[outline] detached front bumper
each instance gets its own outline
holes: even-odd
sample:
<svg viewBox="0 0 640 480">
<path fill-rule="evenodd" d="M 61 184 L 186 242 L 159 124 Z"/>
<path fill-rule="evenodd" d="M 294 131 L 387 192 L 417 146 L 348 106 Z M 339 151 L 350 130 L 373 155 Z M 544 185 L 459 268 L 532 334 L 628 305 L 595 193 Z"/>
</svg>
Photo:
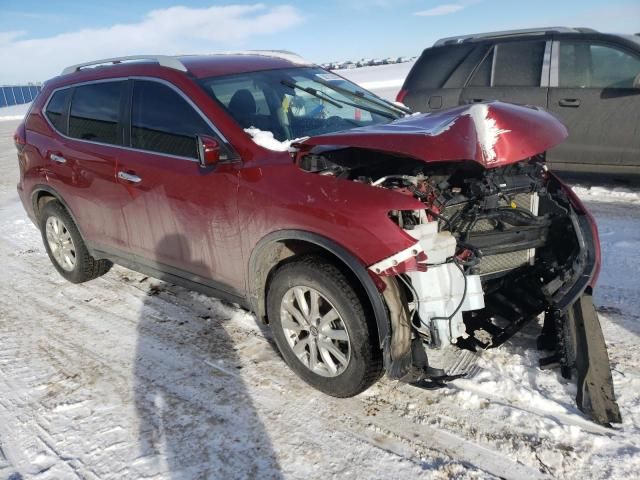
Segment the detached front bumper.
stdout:
<svg viewBox="0 0 640 480">
<path fill-rule="evenodd" d="M 622 422 L 615 396 L 608 352 L 597 313 L 593 303 L 592 293 L 600 268 L 600 248 L 596 223 L 592 216 L 586 210 L 580 201 L 567 186 L 563 185 L 571 201 L 573 208 L 571 219 L 581 251 L 574 263 L 574 276 L 553 295 L 552 307 L 546 312 L 543 331 L 538 340 L 538 347 L 554 352 L 550 357 L 540 359 L 541 368 L 560 367 L 562 375 L 566 378 L 571 378 L 575 373 L 577 385 L 576 403 L 580 410 L 600 424 L 606 425 Z"/>
<path fill-rule="evenodd" d="M 600 247 L 595 220 L 585 212 L 581 213 L 576 212 L 575 206 L 569 214 L 580 250 L 574 261 L 572 277 L 568 280 L 553 294 L 552 301 L 555 309 L 560 313 L 565 313 L 581 296 L 586 290 L 595 284 L 600 267 Z"/>
</svg>

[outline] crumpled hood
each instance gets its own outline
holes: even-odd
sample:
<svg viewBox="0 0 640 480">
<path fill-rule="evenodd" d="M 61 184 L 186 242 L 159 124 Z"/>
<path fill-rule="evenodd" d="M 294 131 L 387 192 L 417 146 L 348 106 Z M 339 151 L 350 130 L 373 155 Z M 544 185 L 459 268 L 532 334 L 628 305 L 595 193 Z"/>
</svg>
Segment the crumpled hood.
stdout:
<svg viewBox="0 0 640 480">
<path fill-rule="evenodd" d="M 541 109 L 500 102 L 489 102 L 458 107 L 438 113 L 419 114 L 392 121 L 387 124 L 367 126 L 339 132 L 311 137 L 294 145 L 303 152 L 310 150 L 317 146 L 366 148 L 406 156 L 427 162 L 444 161 L 474 160 L 489 168 L 517 162 L 543 152 L 563 141 L 568 135 L 566 128 L 556 117 Z"/>
</svg>

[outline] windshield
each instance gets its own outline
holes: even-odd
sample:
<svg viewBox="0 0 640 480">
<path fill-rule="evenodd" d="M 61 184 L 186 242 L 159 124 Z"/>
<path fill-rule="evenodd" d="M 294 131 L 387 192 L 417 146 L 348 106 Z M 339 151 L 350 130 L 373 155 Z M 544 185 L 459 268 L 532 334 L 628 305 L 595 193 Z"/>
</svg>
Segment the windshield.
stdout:
<svg viewBox="0 0 640 480">
<path fill-rule="evenodd" d="M 201 81 L 207 93 L 223 106 L 243 129 L 254 128 L 271 132 L 276 139 L 282 141 L 344 130 L 369 125 L 387 123 L 403 114 L 395 106 L 350 82 L 334 74 L 319 68 L 290 68 L 208 78 Z"/>
</svg>

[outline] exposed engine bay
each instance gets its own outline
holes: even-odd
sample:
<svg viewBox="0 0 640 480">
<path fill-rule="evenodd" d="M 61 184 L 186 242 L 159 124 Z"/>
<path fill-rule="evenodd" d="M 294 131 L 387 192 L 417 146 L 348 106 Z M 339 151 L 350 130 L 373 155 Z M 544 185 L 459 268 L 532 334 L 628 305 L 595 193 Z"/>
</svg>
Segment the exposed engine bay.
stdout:
<svg viewBox="0 0 640 480">
<path fill-rule="evenodd" d="M 597 268 L 593 227 L 584 212 L 577 211 L 563 185 L 545 169 L 543 155 L 489 170 L 476 162 L 448 162 L 428 163 L 382 154 L 372 161 L 371 153 L 353 148 L 306 155 L 300 168 L 323 175 L 331 175 L 408 195 L 422 202 L 425 209 L 410 211 L 389 211 L 389 218 L 415 240 L 415 245 L 369 267 L 370 271 L 381 277 L 387 287 L 383 293 L 390 312 L 392 334 L 384 348 L 388 375 L 416 384 L 442 383 L 466 374 L 474 366 L 476 352 L 501 345 L 530 321 L 544 314 L 544 326 L 537 346 L 552 353 L 540 361 L 541 368 L 559 367 L 566 378 L 577 370 L 579 407 L 602 424 L 620 420 L 609 368 L 593 389 L 587 384 L 590 364 L 609 362 L 588 285 Z M 585 326 L 591 321 L 591 332 Z"/>
</svg>

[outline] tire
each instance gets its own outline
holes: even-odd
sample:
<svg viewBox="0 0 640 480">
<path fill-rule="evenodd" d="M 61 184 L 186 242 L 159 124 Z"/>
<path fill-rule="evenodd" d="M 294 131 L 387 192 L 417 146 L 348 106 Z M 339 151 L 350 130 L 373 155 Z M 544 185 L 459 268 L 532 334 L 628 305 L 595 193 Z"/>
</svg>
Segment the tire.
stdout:
<svg viewBox="0 0 640 480">
<path fill-rule="evenodd" d="M 113 265 L 110 261 L 102 259 L 98 260 L 91 256 L 73 220 L 65 208 L 58 201 L 48 201 L 41 210 L 39 217 L 39 225 L 44 245 L 50 259 L 57 271 L 67 280 L 73 283 L 82 283 L 94 279 L 107 273 Z"/>
<path fill-rule="evenodd" d="M 373 322 L 367 317 L 365 305 L 345 274 L 334 265 L 318 257 L 308 256 L 290 262 L 279 268 L 272 276 L 267 293 L 267 310 L 269 322 L 277 345 L 287 364 L 300 378 L 315 388 L 331 396 L 344 398 L 356 395 L 367 389 L 379 379 L 383 372 L 382 354 L 378 345 L 377 332 Z M 300 305 L 300 294 L 307 309 Z M 318 306 L 314 313 L 314 297 Z M 315 360 L 311 352 L 315 351 Z"/>
</svg>

